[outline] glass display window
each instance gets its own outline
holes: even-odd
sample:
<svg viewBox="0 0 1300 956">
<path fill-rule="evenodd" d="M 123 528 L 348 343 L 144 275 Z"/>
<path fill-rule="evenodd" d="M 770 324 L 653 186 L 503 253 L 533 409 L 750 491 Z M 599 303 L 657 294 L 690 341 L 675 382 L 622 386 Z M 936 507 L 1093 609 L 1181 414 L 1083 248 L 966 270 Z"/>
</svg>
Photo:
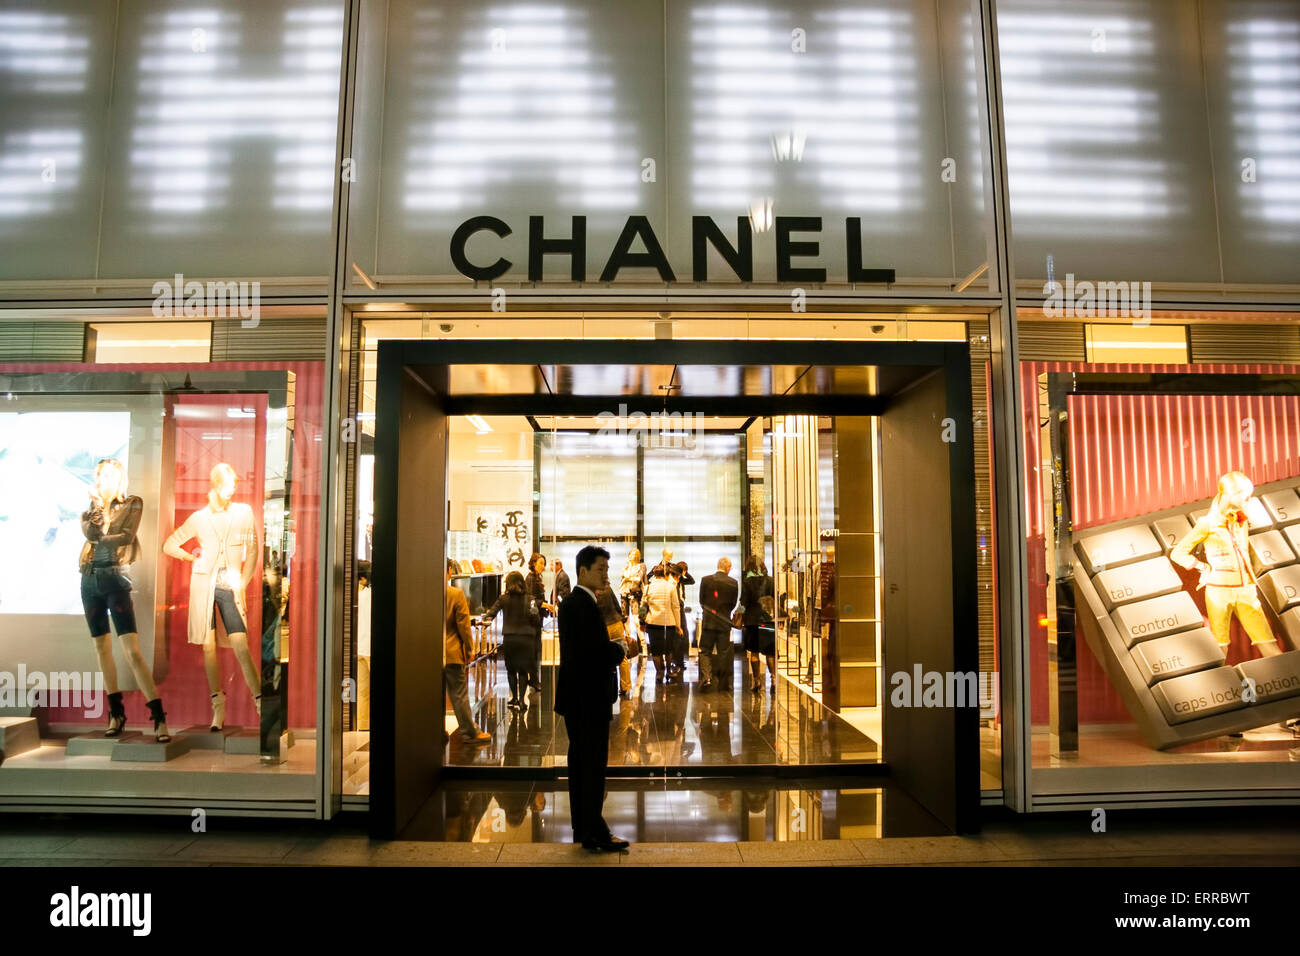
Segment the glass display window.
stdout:
<svg viewBox="0 0 1300 956">
<path fill-rule="evenodd" d="M 1300 695 L 1300 428 L 1297 365 L 1132 365 L 1038 362 L 1021 364 L 1025 394 L 1039 396 L 1025 420 L 1029 579 L 1048 583 L 1030 588 L 1034 787 L 1039 795 L 1083 788 L 1162 790 L 1294 786 Z"/>
<path fill-rule="evenodd" d="M 309 804 L 314 800 L 318 620 L 323 366 L 307 361 L 128 364 L 0 364 L 0 482 L 6 502 L 0 520 L 0 668 L 8 679 L 0 795 L 58 793 L 63 800 L 149 796 L 180 800 L 274 799 Z"/>
</svg>

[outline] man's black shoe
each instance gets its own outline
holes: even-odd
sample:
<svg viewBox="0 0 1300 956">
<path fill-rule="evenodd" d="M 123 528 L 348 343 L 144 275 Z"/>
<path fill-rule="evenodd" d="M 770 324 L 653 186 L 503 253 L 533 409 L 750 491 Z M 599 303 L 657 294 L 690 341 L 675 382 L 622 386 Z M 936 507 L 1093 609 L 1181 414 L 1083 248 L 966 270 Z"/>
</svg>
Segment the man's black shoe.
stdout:
<svg viewBox="0 0 1300 956">
<path fill-rule="evenodd" d="M 629 842 L 612 836 L 605 841 L 584 841 L 582 844 L 583 848 L 589 852 L 595 853 L 604 852 L 627 852 L 630 846 Z"/>
</svg>

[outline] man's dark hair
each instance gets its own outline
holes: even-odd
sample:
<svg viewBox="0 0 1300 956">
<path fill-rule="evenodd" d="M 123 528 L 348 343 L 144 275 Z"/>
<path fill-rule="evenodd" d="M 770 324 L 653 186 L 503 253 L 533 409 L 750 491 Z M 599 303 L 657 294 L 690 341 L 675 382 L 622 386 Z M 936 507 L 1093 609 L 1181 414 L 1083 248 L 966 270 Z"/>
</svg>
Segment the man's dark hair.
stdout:
<svg viewBox="0 0 1300 956">
<path fill-rule="evenodd" d="M 606 549 L 595 546 L 589 545 L 583 547 L 578 553 L 576 559 L 576 566 L 579 572 L 585 569 L 590 569 L 599 558 L 603 557 L 608 561 L 610 557 L 609 553 Z"/>
<path fill-rule="evenodd" d="M 447 559 L 447 569 L 449 574 L 454 575 L 458 575 L 460 572 L 458 563 L 453 559 Z"/>
<path fill-rule="evenodd" d="M 362 580 L 371 581 L 372 577 L 372 565 L 370 561 L 360 559 L 357 563 L 357 575 L 358 581 Z"/>
</svg>

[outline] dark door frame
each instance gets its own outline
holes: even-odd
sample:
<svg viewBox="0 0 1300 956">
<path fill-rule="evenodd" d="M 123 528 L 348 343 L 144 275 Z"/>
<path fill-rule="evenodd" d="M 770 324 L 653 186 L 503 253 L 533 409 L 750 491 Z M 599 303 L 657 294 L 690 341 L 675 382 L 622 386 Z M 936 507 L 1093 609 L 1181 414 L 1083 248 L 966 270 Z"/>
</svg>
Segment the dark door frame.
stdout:
<svg viewBox="0 0 1300 956">
<path fill-rule="evenodd" d="M 956 425 L 948 456 L 952 642 L 949 666 L 960 672 L 978 671 L 974 465 L 969 354 L 967 343 L 773 341 L 589 340 L 389 340 L 378 348 L 375 447 L 375 531 L 372 642 L 371 831 L 376 837 L 393 838 L 437 788 L 442 769 L 441 652 L 435 661 L 428 648 L 442 646 L 443 559 L 403 551 L 401 541 L 425 543 L 415 527 L 426 521 L 429 532 L 442 533 L 445 515 L 446 417 L 468 408 L 469 402 L 447 395 L 448 365 L 773 365 L 862 366 L 913 370 L 916 381 L 942 376 L 944 412 Z M 951 793 L 944 794 L 944 822 L 960 833 L 978 829 L 979 785 L 978 702 L 974 706 L 951 708 L 951 753 L 912 755 L 913 760 L 941 761 L 952 767 Z M 667 408 L 707 406 L 718 414 L 765 407 L 824 414 L 886 414 L 908 385 L 895 394 L 747 396 L 706 399 L 667 399 Z M 546 397 L 505 395 L 473 400 L 474 412 L 523 415 Z M 442 435 L 443 448 L 430 454 L 402 437 Z M 591 406 L 589 396 L 559 396 L 557 412 Z M 439 461 L 444 473 L 430 477 L 427 468 Z M 424 518 L 412 521 L 412 507 L 428 512 Z M 398 700 L 406 702 L 401 725 L 398 720 Z M 662 408 L 663 396 L 646 396 Z"/>
</svg>

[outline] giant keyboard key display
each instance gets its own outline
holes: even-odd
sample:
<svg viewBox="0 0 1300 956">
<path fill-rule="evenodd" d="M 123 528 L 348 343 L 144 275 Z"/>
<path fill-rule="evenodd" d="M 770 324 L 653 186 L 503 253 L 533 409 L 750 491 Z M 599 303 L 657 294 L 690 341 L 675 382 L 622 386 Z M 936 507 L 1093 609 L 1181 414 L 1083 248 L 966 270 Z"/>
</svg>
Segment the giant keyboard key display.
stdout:
<svg viewBox="0 0 1300 956">
<path fill-rule="evenodd" d="M 1072 567 L 1078 625 L 1147 740 L 1156 750 L 1256 728 L 1300 715 L 1300 649 L 1300 587 L 1300 481 L 1298 477 L 1258 487 L 1248 506 L 1251 552 L 1258 569 L 1261 599 L 1271 608 L 1275 635 L 1280 624 L 1285 644 L 1293 650 L 1228 666 L 1197 605 L 1168 556 L 1173 547 L 1209 509 L 1209 499 L 1074 534 Z"/>
</svg>

